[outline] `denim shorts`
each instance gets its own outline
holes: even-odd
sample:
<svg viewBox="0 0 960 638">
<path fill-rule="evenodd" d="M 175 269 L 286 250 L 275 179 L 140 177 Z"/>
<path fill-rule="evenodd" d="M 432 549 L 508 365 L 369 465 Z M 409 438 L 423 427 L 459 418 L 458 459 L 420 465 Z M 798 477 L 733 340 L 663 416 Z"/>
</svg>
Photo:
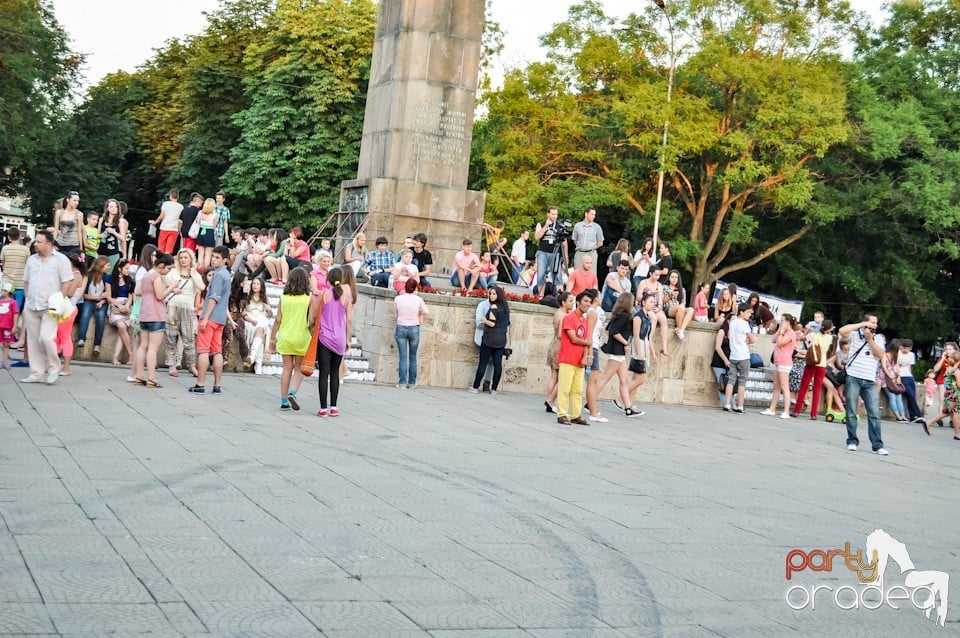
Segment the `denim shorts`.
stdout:
<svg viewBox="0 0 960 638">
<path fill-rule="evenodd" d="M 156 332 L 165 330 L 166 322 L 164 321 L 150 321 L 146 322 L 140 321 L 140 328 L 142 332 Z"/>
</svg>

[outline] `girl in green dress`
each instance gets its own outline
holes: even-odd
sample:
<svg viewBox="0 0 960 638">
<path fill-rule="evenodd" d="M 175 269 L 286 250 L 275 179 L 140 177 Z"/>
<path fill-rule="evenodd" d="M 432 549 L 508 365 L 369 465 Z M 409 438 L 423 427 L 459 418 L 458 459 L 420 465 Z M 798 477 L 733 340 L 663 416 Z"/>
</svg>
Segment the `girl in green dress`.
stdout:
<svg viewBox="0 0 960 638">
<path fill-rule="evenodd" d="M 299 410 L 299 404 L 294 393 L 290 392 L 291 378 L 296 376 L 294 386 L 298 388 L 302 377 L 300 370 L 301 359 L 308 350 L 312 337 L 312 329 L 316 321 L 317 301 L 311 293 L 309 276 L 304 269 L 296 268 L 291 270 L 280 301 L 276 319 L 270 336 L 269 351 L 282 354 L 283 364 L 280 386 L 281 396 L 281 411 Z"/>
</svg>

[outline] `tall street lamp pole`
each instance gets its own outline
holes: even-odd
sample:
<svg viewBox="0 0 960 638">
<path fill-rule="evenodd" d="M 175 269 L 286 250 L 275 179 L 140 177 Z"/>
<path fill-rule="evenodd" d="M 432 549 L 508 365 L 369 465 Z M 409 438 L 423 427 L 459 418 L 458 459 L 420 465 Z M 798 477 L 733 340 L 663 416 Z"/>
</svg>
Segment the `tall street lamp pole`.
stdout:
<svg viewBox="0 0 960 638">
<path fill-rule="evenodd" d="M 656 258 L 657 252 L 659 225 L 662 205 L 665 172 L 666 155 L 668 140 L 669 116 L 669 106 L 671 102 L 674 73 L 676 64 L 675 41 L 674 29 L 671 16 L 667 8 L 664 0 L 653 0 L 657 7 L 661 9 L 667 21 L 670 39 L 669 56 L 668 82 L 666 100 L 668 107 L 668 114 L 664 124 L 659 167 L 658 183 L 653 234 L 653 257 Z"/>
</svg>

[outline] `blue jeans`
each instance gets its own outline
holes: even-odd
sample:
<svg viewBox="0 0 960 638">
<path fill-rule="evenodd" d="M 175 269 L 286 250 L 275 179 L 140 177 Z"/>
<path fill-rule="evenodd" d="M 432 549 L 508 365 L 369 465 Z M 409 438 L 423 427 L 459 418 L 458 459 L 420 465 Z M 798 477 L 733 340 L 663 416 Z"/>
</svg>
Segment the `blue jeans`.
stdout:
<svg viewBox="0 0 960 638">
<path fill-rule="evenodd" d="M 498 275 L 494 274 L 489 276 L 478 276 L 478 284 L 481 289 L 486 290 L 497 282 Z"/>
<path fill-rule="evenodd" d="M 868 424 L 867 430 L 873 451 L 884 447 L 881 436 L 878 383 L 874 380 L 864 380 L 848 375 L 845 386 L 845 393 L 847 424 L 847 444 L 859 445 L 857 434 L 858 423 L 857 414 L 858 399 L 862 398 L 866 408 Z"/>
<path fill-rule="evenodd" d="M 395 329 L 395 338 L 399 356 L 399 364 L 398 368 L 399 384 L 404 385 L 417 385 L 417 353 L 420 337 L 420 326 L 402 326 L 398 325 Z"/>
<path fill-rule="evenodd" d="M 895 394 L 885 387 L 884 386 L 884 391 L 888 399 L 888 404 L 891 410 L 894 414 L 899 416 L 904 414 L 904 409 L 901 395 Z"/>
<path fill-rule="evenodd" d="M 554 260 L 556 256 L 551 252 L 537 251 L 536 255 L 537 275 L 537 279 L 536 284 L 538 289 L 543 286 L 547 276 L 550 275 L 556 292 L 560 291 L 562 284 L 562 275 L 556 271 Z"/>
<path fill-rule="evenodd" d="M 450 280 L 451 284 L 455 287 L 469 287 L 471 283 L 472 279 L 472 273 L 467 273 L 465 276 L 465 280 L 461 286 L 459 276 L 459 272 L 455 269 Z"/>
<path fill-rule="evenodd" d="M 899 378 L 905 387 L 905 392 L 903 396 L 908 410 L 908 415 L 911 420 L 919 417 L 923 418 L 923 410 L 918 406 L 916 395 L 916 384 L 915 379 L 911 376 Z"/>
<path fill-rule="evenodd" d="M 389 284 L 390 274 L 389 272 L 382 272 L 370 276 L 370 281 L 371 285 L 384 288 L 387 288 Z"/>
<path fill-rule="evenodd" d="M 94 342 L 95 346 L 101 345 L 104 332 L 107 312 L 109 307 L 106 303 L 97 308 L 97 302 L 91 301 L 84 301 L 80 306 L 80 310 L 78 320 L 78 341 L 86 341 L 88 325 L 92 315 L 95 319 L 95 331 Z"/>
</svg>

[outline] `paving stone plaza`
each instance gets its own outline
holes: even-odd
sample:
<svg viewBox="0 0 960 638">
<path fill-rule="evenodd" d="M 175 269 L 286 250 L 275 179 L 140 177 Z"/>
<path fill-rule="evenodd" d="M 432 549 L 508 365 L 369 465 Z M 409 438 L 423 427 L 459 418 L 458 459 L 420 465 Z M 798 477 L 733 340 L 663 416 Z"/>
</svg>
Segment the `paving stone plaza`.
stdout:
<svg viewBox="0 0 960 638">
<path fill-rule="evenodd" d="M 960 499 L 960 445 L 944 427 L 925 437 L 918 426 L 884 422 L 885 459 L 872 454 L 862 425 L 860 452 L 846 452 L 842 425 L 663 405 L 644 406 L 645 417 L 628 420 L 607 406 L 610 423 L 588 427 L 558 426 L 535 395 L 474 396 L 462 391 L 347 384 L 341 394 L 342 417 L 317 419 L 316 383 L 304 384 L 300 412 L 279 413 L 276 379 L 227 375 L 222 396 L 188 394 L 189 374 L 152 391 L 123 383 L 125 370 L 76 364 L 72 375 L 52 386 L 19 384 L 17 370 L 0 370 L 0 635 L 443 637 L 945 636 L 958 634 L 960 561 L 953 536 Z M 843 607 L 856 603 L 857 577 L 837 556 L 830 572 L 801 569 L 785 580 L 786 555 L 796 548 L 795 567 L 818 566 L 813 550 L 861 549 L 877 528 L 904 544 L 920 578 L 930 570 L 952 575 L 950 603 L 943 628 L 907 600 L 892 601 L 878 609 L 841 610 L 831 592 L 818 591 L 812 611 L 804 598 L 815 585 L 832 587 Z M 904 578 L 893 553 L 882 587 L 904 584 Z"/>
</svg>

